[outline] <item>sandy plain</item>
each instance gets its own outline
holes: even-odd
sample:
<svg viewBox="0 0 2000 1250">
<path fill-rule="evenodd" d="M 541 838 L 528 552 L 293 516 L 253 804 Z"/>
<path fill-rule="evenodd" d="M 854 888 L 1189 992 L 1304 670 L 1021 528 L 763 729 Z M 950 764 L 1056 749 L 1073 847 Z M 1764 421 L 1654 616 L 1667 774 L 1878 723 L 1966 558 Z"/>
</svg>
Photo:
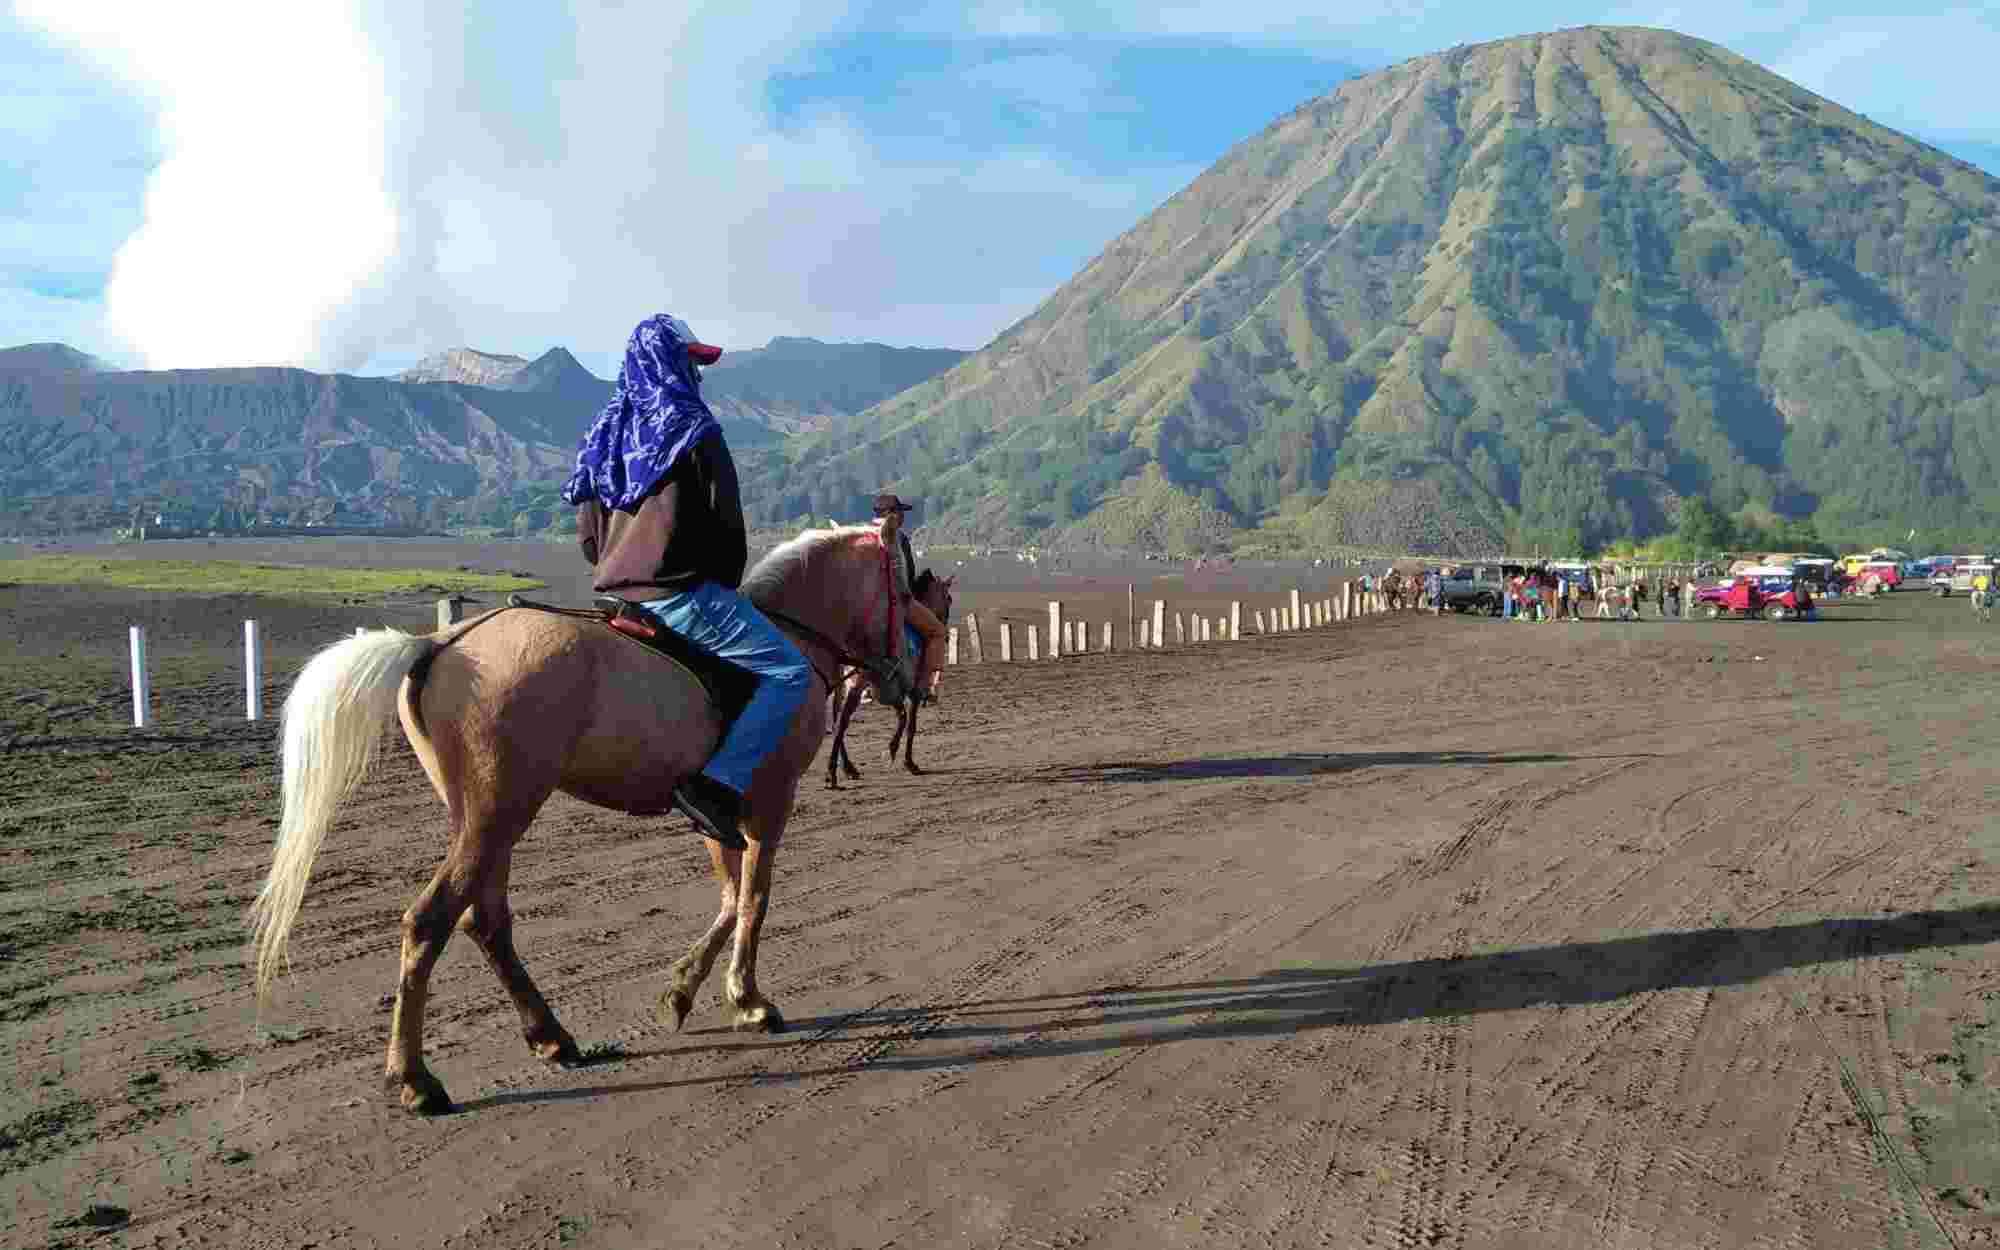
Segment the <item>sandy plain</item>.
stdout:
<svg viewBox="0 0 2000 1250">
<path fill-rule="evenodd" d="M 665 970 L 713 911 L 704 858 L 685 826 L 552 801 L 515 859 L 521 951 L 570 1031 L 615 1057 L 569 1072 L 530 1061 L 503 993 L 467 943 L 454 943 L 436 977 L 429 1054 L 462 1108 L 436 1121 L 407 1118 L 377 1092 L 400 913 L 439 856 L 442 816 L 405 747 L 390 750 L 321 855 L 276 1011 L 253 1018 L 239 916 L 267 869 L 277 786 L 273 725 L 241 721 L 240 620 L 263 621 L 270 706 L 310 650 L 360 625 L 427 626 L 427 602 L 311 603 L 0 588 L 0 1031 L 12 1069 L 0 1099 L 0 1245 L 220 1246 L 1972 1246 L 2000 1240 L 1999 848 L 1995 629 L 1922 594 L 1831 606 L 1822 621 L 1539 625 L 1405 615 L 1278 638 L 956 669 L 918 747 L 926 778 L 882 765 L 884 715 L 866 710 L 854 729 L 864 781 L 831 795 L 810 775 L 780 862 L 760 980 L 793 1024 L 777 1037 L 724 1032 L 711 990 L 681 1035 L 652 1020 Z M 1031 569 L 968 564 L 966 608 L 1028 621 L 1054 596 L 1088 619 L 1123 619 L 1127 581 L 1181 603 L 1272 602 L 1315 570 Z M 304 559 L 550 570 L 552 599 L 582 592 L 565 548 L 420 549 L 338 541 L 285 549 Z M 122 637 L 132 622 L 150 627 L 157 726 L 128 729 Z M 93 1203 L 125 1213 L 104 1230 L 79 1222 Z"/>
</svg>

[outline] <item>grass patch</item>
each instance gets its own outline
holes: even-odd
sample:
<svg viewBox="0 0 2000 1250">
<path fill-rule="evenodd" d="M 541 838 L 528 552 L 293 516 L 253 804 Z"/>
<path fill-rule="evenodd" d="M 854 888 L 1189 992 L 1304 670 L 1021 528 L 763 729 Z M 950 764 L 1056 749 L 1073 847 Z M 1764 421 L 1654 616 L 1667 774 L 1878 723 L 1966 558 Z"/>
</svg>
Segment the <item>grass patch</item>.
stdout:
<svg viewBox="0 0 2000 1250">
<path fill-rule="evenodd" d="M 167 591 L 202 594 L 251 594 L 281 596 L 337 596 L 527 590 L 545 584 L 529 577 L 432 569 L 370 569 L 248 562 L 78 558 L 74 556 L 46 556 L 0 561 L 0 583 L 23 585 L 105 586 L 144 591 Z"/>
</svg>

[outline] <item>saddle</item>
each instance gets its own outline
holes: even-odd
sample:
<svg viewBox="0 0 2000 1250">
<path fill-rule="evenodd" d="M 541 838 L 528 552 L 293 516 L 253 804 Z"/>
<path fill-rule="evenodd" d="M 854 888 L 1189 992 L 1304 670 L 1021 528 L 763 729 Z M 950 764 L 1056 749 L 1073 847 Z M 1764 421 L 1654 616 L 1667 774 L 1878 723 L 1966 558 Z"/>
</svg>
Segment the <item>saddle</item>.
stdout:
<svg viewBox="0 0 2000 1250">
<path fill-rule="evenodd" d="M 593 598 L 594 610 L 574 609 L 537 602 L 516 594 L 508 596 L 508 606 L 597 620 L 615 632 L 679 666 L 700 684 L 723 723 L 725 734 L 755 692 L 759 679 L 755 674 L 701 648 L 641 606 L 614 595 L 598 595 Z"/>
</svg>

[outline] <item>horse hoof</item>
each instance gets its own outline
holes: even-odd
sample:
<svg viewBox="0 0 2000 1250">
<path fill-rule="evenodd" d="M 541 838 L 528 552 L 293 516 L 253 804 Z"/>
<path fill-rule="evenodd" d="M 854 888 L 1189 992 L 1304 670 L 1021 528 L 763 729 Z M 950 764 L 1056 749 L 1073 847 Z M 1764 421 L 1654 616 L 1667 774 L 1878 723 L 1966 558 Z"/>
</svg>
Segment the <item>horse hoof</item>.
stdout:
<svg viewBox="0 0 2000 1250">
<path fill-rule="evenodd" d="M 849 781 L 858 781 L 862 779 L 862 775 L 859 770 L 850 765 L 843 765 L 843 774 Z"/>
<path fill-rule="evenodd" d="M 733 1021 L 734 1030 L 740 1032 L 760 1032 L 772 1034 L 784 1032 L 785 1023 L 778 1009 L 768 1004 L 759 1004 L 751 1007 L 737 1009 Z"/>
<path fill-rule="evenodd" d="M 905 767 L 908 772 L 913 775 L 920 776 L 926 775 L 923 769 L 907 759 L 905 761 Z"/>
<path fill-rule="evenodd" d="M 663 1025 L 670 1025 L 677 1033 L 681 1031 L 692 1006 L 690 997 L 684 993 L 671 990 L 662 993 L 656 1009 L 656 1022 Z"/>
<path fill-rule="evenodd" d="M 548 1064 L 567 1069 L 584 1066 L 584 1056 L 572 1037 L 565 1035 L 555 1043 L 529 1041 L 529 1048 L 535 1057 Z"/>
<path fill-rule="evenodd" d="M 442 1083 L 427 1072 L 399 1080 L 391 1076 L 385 1081 L 396 1093 L 402 1107 L 411 1114 L 428 1117 L 449 1114 L 455 1109 Z"/>
</svg>

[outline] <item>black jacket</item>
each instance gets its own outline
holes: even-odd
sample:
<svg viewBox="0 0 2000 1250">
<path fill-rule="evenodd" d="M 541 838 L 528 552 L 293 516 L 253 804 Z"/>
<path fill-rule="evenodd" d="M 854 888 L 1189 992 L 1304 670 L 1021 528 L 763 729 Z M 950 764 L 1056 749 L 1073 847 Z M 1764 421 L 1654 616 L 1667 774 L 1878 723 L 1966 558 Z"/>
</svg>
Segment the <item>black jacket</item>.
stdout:
<svg viewBox="0 0 2000 1250">
<path fill-rule="evenodd" d="M 648 592 L 682 592 L 710 580 L 731 588 L 739 586 L 747 563 L 747 537 L 735 465 L 720 431 L 709 434 L 683 457 L 672 473 L 631 513 L 606 509 L 593 499 L 578 506 L 579 541 L 586 557 L 597 568 L 593 589 L 639 600 L 660 596 Z"/>
</svg>

